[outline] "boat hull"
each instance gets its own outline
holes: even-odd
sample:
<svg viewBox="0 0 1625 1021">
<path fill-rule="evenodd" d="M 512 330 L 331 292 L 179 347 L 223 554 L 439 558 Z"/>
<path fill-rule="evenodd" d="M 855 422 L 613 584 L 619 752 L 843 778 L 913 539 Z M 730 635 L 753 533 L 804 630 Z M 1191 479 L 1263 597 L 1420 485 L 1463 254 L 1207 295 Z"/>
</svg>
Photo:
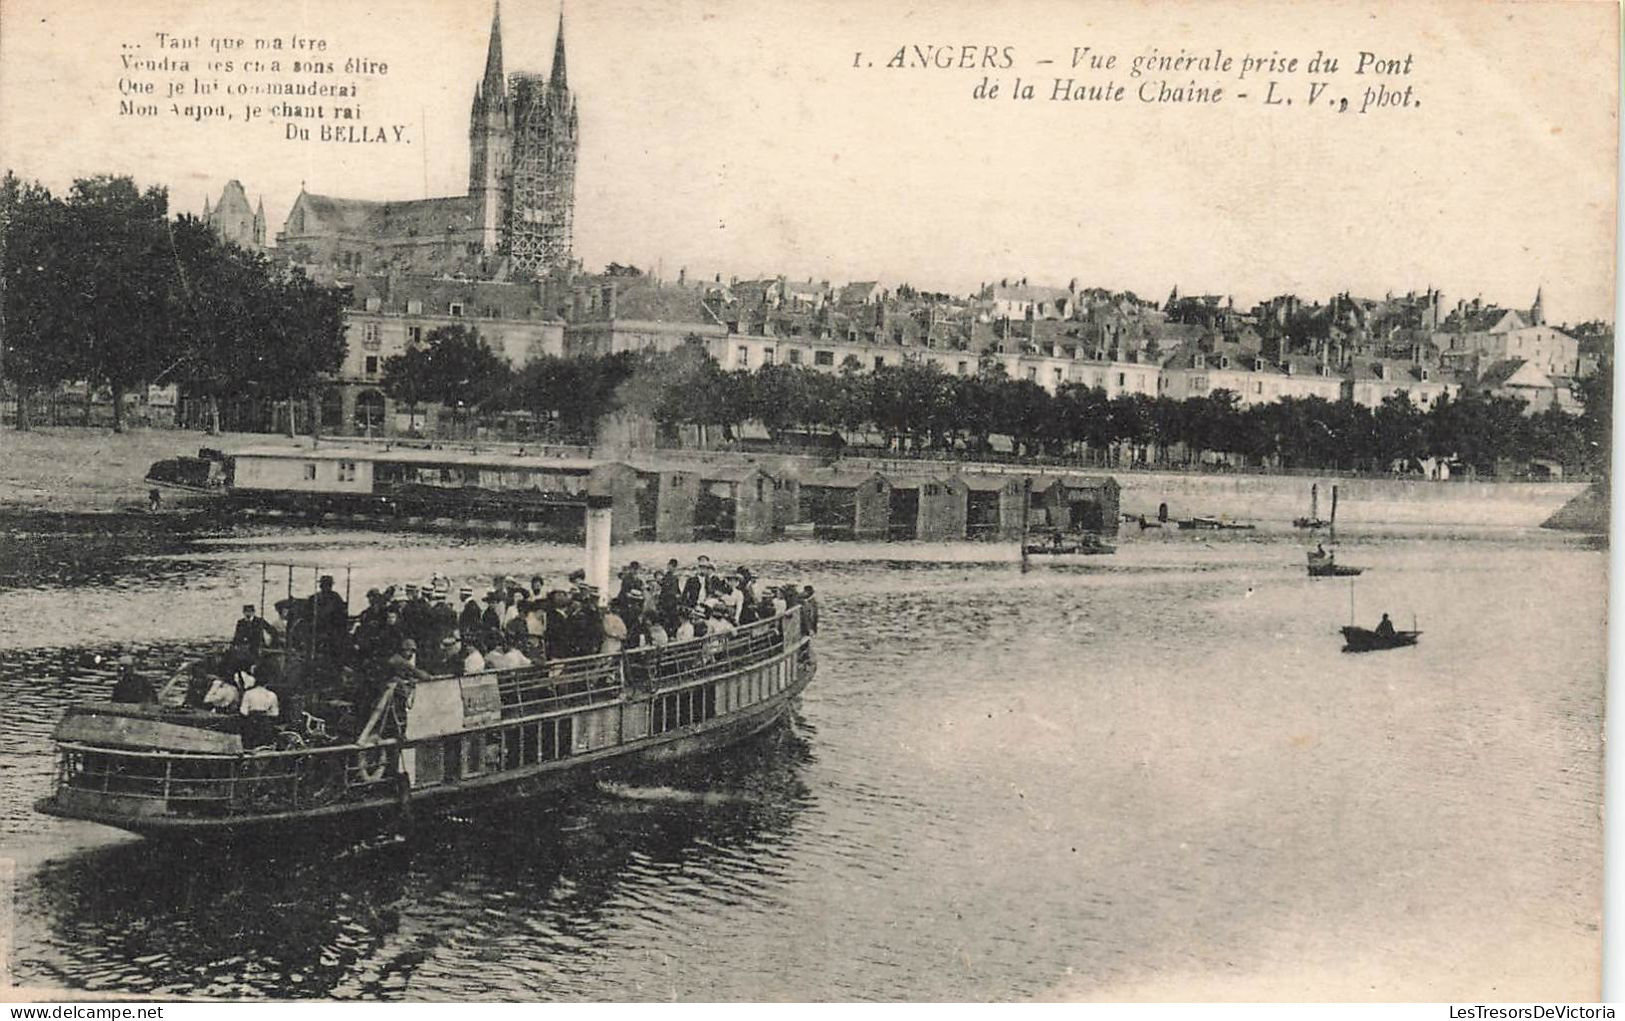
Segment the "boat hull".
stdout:
<svg viewBox="0 0 1625 1021">
<path fill-rule="evenodd" d="M 660 763 L 714 753 L 752 737 L 782 721 L 817 669 L 810 664 L 793 685 L 750 709 L 710 721 L 689 730 L 604 749 L 517 772 L 492 775 L 455 784 L 415 789 L 401 785 L 393 795 L 298 811 L 222 817 L 190 817 L 156 811 L 148 798 L 110 796 L 66 788 L 34 804 L 44 814 L 99 823 L 151 838 L 239 839 L 276 834 L 278 839 L 295 831 L 303 838 L 346 835 L 397 826 L 404 822 L 506 802 L 556 799 L 576 789 Z"/>
<path fill-rule="evenodd" d="M 1323 564 L 1311 563 L 1307 566 L 1308 576 L 1315 578 L 1332 577 L 1348 577 L 1357 576 L 1363 573 L 1364 568 L 1327 563 Z"/>
<path fill-rule="evenodd" d="M 506 801 L 543 798 L 657 763 L 710 753 L 745 739 L 781 721 L 815 674 L 818 664 L 795 607 L 786 614 L 718 635 L 653 649 L 558 661 L 553 664 L 423 681 L 397 704 L 407 708 L 392 736 L 305 747 L 244 749 L 239 733 L 178 712 L 93 703 L 73 709 L 56 730 L 61 756 L 55 792 L 34 806 L 44 814 L 105 824 L 143 835 L 226 838 L 262 835 L 273 841 L 396 825 L 404 820 Z M 375 713 L 393 716 L 393 687 Z"/>
</svg>

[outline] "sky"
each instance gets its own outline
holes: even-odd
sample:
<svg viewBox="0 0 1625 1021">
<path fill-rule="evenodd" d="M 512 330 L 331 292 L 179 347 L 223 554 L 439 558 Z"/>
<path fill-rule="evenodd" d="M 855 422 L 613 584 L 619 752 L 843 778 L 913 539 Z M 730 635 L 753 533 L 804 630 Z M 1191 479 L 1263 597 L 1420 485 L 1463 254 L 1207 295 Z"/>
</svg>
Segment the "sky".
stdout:
<svg viewBox="0 0 1625 1021">
<path fill-rule="evenodd" d="M 1159 300 L 1169 292 L 1233 294 L 1239 306 L 1286 291 L 1314 299 L 1344 290 L 1370 298 L 1438 286 L 1447 296 L 1526 307 L 1541 286 L 1551 322 L 1613 317 L 1618 81 L 1616 9 L 1611 3 L 1161 3 L 1028 0 L 990 5 L 962 0 L 924 4 L 821 0 L 595 0 L 565 9 L 569 77 L 581 110 L 575 249 L 590 270 L 613 261 L 695 275 L 873 279 L 962 294 L 997 278 L 1128 289 Z M 0 8 L 0 161 L 21 175 L 63 190 L 76 177 L 117 172 L 169 187 L 173 208 L 197 211 L 233 177 L 264 201 L 273 238 L 299 191 L 375 200 L 458 194 L 467 190 L 469 100 L 485 64 L 491 0 L 190 0 L 7 0 Z M 287 122 L 242 121 L 248 97 L 221 97 L 233 121 L 120 115 L 120 78 L 157 83 L 158 97 L 124 96 L 168 108 L 167 80 L 248 80 L 206 70 L 211 59 L 328 60 L 332 75 L 260 74 L 256 79 L 356 83 L 363 126 L 401 130 L 402 142 L 367 144 L 286 140 Z M 549 71 L 560 0 L 506 0 L 501 11 L 506 70 Z M 157 33 L 200 37 L 188 73 L 127 71 L 120 57 L 158 58 Z M 1129 74 L 1132 58 L 1156 54 L 1229 55 L 1232 67 Z M 1137 89 L 1161 84 L 1225 89 L 1220 103 L 1142 103 Z M 1056 76 L 1127 89 L 1122 102 L 1049 100 Z M 254 53 L 254 38 L 324 38 L 323 52 Z M 1357 113 L 1368 86 L 1410 92 L 1408 105 Z M 1296 70 L 1237 72 L 1245 56 L 1301 60 Z M 1114 68 L 1068 67 L 1080 48 L 1119 58 Z M 1390 75 L 1354 74 L 1360 51 L 1391 64 Z M 1337 74 L 1309 74 L 1305 62 L 1319 51 L 1340 61 Z M 343 72 L 350 58 L 387 62 L 382 77 Z M 213 53 L 214 36 L 247 39 L 248 54 Z M 1037 88 L 1034 100 L 1010 99 L 1017 76 Z M 983 78 L 1002 87 L 995 99 L 972 98 Z M 901 47 L 912 66 L 886 67 Z"/>
</svg>

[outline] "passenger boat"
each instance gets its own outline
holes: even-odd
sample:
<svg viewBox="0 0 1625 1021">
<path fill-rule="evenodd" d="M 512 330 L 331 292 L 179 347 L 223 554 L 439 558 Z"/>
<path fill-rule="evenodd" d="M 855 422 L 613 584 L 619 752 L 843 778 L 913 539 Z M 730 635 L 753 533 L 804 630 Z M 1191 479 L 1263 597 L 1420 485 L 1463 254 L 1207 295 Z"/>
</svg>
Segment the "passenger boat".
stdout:
<svg viewBox="0 0 1625 1021">
<path fill-rule="evenodd" d="M 1377 651 L 1415 645 L 1422 633 L 1418 630 L 1402 631 L 1395 631 L 1389 634 L 1382 634 L 1377 631 L 1353 626 L 1347 626 L 1340 629 L 1345 641 L 1344 652 L 1362 652 Z"/>
<path fill-rule="evenodd" d="M 724 633 L 660 647 L 555 661 L 544 665 L 387 684 L 354 739 L 326 741 L 326 721 L 310 716 L 280 732 L 275 746 L 246 750 L 238 716 L 149 704 L 89 703 L 72 707 L 55 732 L 59 761 L 54 793 L 35 805 L 46 814 L 101 823 L 146 835 L 202 835 L 386 825 L 417 812 L 439 813 L 489 801 L 546 796 L 575 784 L 614 776 L 631 766 L 712 751 L 759 732 L 781 719 L 815 674 L 816 660 L 797 605 L 782 614 Z"/>
<path fill-rule="evenodd" d="M 54 792 L 35 804 L 45 814 L 102 823 L 145 835 L 234 836 L 255 832 L 290 836 L 363 826 L 381 828 L 419 813 L 444 813 L 491 801 L 544 797 L 642 765 L 716 750 L 754 734 L 782 719 L 817 671 L 802 604 L 738 628 L 664 646 L 554 660 L 538 665 L 412 680 L 392 661 L 358 684 L 338 666 L 344 655 L 320 648 L 319 629 L 343 623 L 322 611 L 316 597 L 294 600 L 289 566 L 288 641 L 278 650 L 261 649 L 258 669 L 272 668 L 284 679 L 305 678 L 316 712 L 281 720 L 173 706 L 161 691 L 157 703 L 95 702 L 73 706 L 54 732 L 59 758 Z M 586 576 L 596 592 L 608 591 L 611 498 L 587 497 Z M 372 694 L 346 702 L 348 692 Z"/>
</svg>

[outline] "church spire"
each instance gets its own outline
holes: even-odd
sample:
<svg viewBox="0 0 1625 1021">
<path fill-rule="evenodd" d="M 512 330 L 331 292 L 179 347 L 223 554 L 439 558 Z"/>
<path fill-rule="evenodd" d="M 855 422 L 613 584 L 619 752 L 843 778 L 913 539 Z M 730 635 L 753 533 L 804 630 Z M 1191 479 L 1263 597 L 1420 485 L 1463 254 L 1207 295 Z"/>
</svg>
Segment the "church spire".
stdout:
<svg viewBox="0 0 1625 1021">
<path fill-rule="evenodd" d="M 1530 311 L 1531 325 L 1540 326 L 1545 324 L 1545 318 L 1543 302 L 1543 287 L 1538 286 L 1534 301 Z"/>
<path fill-rule="evenodd" d="M 481 91 L 485 97 L 490 98 L 505 94 L 500 27 L 500 0 L 496 0 L 488 47 L 488 53 L 484 76 L 481 85 Z"/>
<path fill-rule="evenodd" d="M 566 69 L 566 56 L 564 32 L 564 13 L 561 5 L 556 43 L 550 79 L 550 86 L 556 89 L 568 89 Z"/>
</svg>

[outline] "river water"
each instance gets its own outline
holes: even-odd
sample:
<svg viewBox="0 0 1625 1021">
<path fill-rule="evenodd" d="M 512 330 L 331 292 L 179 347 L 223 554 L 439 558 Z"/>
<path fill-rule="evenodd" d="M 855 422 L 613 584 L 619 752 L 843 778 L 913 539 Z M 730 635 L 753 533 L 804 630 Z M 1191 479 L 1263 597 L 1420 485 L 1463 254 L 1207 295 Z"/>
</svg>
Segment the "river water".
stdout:
<svg viewBox="0 0 1625 1021">
<path fill-rule="evenodd" d="M 1602 884 L 1601 733 L 1606 650 L 1606 552 L 1556 533 L 1390 531 L 1345 543 L 1342 560 L 1369 568 L 1357 582 L 1305 578 L 1301 537 L 1285 533 L 1125 533 L 1118 555 L 1018 570 L 1013 550 L 976 544 L 617 547 L 615 562 L 697 556 L 816 586 L 822 608 L 818 675 L 789 724 L 719 757 L 573 796 L 551 809 L 509 809 L 425 825 L 407 837 L 271 854 L 263 847 L 188 856 L 101 827 L 33 814 L 52 777 L 49 732 L 68 703 L 110 691 L 112 674 L 92 660 L 126 649 L 157 674 L 228 632 L 240 603 L 259 597 L 262 559 L 352 566 L 354 591 L 389 581 L 562 573 L 580 561 L 578 550 L 505 541 L 295 530 L 183 535 L 136 519 L 0 530 L 0 883 L 11 882 L 11 980 L 25 986 L 169 996 L 618 1000 L 947 1000 L 1191 998 L 1595 1000 Z M 1360 656 L 1338 651 L 1352 609 L 1368 627 L 1383 611 L 1426 632 L 1418 648 Z"/>
</svg>

